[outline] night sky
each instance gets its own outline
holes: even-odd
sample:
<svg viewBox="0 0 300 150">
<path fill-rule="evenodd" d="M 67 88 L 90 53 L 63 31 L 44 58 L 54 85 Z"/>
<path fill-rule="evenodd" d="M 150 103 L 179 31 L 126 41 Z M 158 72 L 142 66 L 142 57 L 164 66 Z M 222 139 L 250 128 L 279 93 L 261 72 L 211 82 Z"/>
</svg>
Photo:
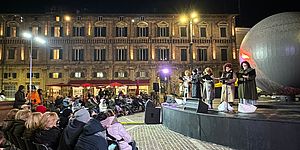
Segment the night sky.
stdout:
<svg viewBox="0 0 300 150">
<path fill-rule="evenodd" d="M 182 13 L 194 9 L 203 14 L 208 13 L 228 13 L 239 14 L 237 17 L 237 26 L 242 27 L 251 27 L 264 18 L 277 13 L 289 11 L 300 11 L 300 5 L 297 5 L 297 0 L 287 0 L 283 1 L 273 0 L 272 1 L 268 0 L 9 0 L 0 5 L 0 13 L 42 13 L 46 11 L 55 10 L 53 9 L 63 12 L 68 12 L 72 13 L 76 12 L 85 13 L 156 13 Z"/>
</svg>

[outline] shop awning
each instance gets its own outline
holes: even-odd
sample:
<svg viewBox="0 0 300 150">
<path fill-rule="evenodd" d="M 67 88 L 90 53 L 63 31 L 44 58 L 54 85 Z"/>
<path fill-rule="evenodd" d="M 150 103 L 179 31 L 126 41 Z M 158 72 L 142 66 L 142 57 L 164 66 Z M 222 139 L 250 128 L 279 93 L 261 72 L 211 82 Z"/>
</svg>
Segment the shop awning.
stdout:
<svg viewBox="0 0 300 150">
<path fill-rule="evenodd" d="M 58 86 L 62 87 L 67 86 L 73 86 L 71 84 L 65 83 L 54 83 L 52 84 L 48 84 L 45 86 Z"/>
<path fill-rule="evenodd" d="M 150 84 L 150 80 L 149 79 L 146 79 L 142 80 L 134 80 L 136 81 L 128 80 L 70 80 L 68 84 L 72 85 L 73 86 L 80 86 L 90 84 L 92 86 L 106 86 L 116 82 L 116 83 L 120 83 L 120 84 L 129 86 L 138 85 L 148 85 Z"/>
</svg>

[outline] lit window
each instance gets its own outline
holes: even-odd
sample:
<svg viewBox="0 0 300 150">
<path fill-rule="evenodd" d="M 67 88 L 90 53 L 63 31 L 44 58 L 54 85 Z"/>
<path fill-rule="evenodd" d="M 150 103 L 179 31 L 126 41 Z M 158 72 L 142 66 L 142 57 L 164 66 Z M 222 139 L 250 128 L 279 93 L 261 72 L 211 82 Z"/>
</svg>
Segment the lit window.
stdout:
<svg viewBox="0 0 300 150">
<path fill-rule="evenodd" d="M 145 71 L 141 71 L 139 76 L 142 77 L 146 77 L 146 72 Z"/>
<path fill-rule="evenodd" d="M 51 76 L 55 79 L 59 78 L 59 73 L 53 73 L 53 76 Z"/>
<path fill-rule="evenodd" d="M 125 77 L 125 73 L 123 72 L 118 72 L 118 77 Z"/>
<path fill-rule="evenodd" d="M 81 72 L 75 72 L 75 78 L 81 78 Z"/>
<path fill-rule="evenodd" d="M 104 77 L 104 73 L 102 72 L 97 72 L 97 73 L 96 77 L 99 78 L 103 78 Z"/>
<path fill-rule="evenodd" d="M 17 37 L 17 27 L 12 27 L 12 33 L 11 37 Z"/>
<path fill-rule="evenodd" d="M 32 34 L 34 35 L 38 35 L 39 29 L 39 27 L 32 27 Z"/>
<path fill-rule="evenodd" d="M 60 21 L 60 17 L 58 16 L 56 16 L 55 19 L 58 23 Z"/>
<path fill-rule="evenodd" d="M 54 37 L 60 37 L 60 31 L 61 27 L 54 27 Z"/>
</svg>

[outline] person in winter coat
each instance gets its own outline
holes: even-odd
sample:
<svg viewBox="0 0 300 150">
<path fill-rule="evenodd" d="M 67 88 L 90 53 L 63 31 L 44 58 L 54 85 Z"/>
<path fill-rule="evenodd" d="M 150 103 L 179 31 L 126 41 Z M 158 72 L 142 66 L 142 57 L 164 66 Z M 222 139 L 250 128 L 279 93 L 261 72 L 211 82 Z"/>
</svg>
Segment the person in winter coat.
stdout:
<svg viewBox="0 0 300 150">
<path fill-rule="evenodd" d="M 72 150 L 74 149 L 78 139 L 83 130 L 84 125 L 90 120 L 90 116 L 88 111 L 87 110 L 82 108 L 82 109 L 77 110 L 71 118 L 68 124 L 64 130 L 60 139 L 58 150 Z"/>
<path fill-rule="evenodd" d="M 19 107 L 23 105 L 24 104 L 25 104 L 26 101 L 25 96 L 25 87 L 22 85 L 20 85 L 17 92 L 15 94 L 15 101 L 13 107 L 16 108 L 21 108 Z"/>
<path fill-rule="evenodd" d="M 100 122 L 101 121 L 107 118 L 107 115 L 103 112 L 101 112 L 97 117 L 90 120 L 89 121 L 84 127 L 83 131 L 81 134 L 75 147 L 75 150 L 107 150 L 108 148 L 108 146 L 106 138 L 105 130 L 104 128 Z"/>
<path fill-rule="evenodd" d="M 38 143 L 43 144 L 52 149 L 55 150 L 57 149 L 59 143 L 59 139 L 61 134 L 59 128 L 57 128 L 57 122 L 59 118 L 58 117 L 57 113 L 53 112 L 45 112 L 42 117 L 40 123 L 41 124 L 40 127 L 35 134 L 34 140 Z"/>
<path fill-rule="evenodd" d="M 72 115 L 72 113 L 73 113 L 71 109 L 64 109 L 60 115 L 59 127 L 60 129 L 64 129 L 68 124 L 69 120 Z"/>
</svg>

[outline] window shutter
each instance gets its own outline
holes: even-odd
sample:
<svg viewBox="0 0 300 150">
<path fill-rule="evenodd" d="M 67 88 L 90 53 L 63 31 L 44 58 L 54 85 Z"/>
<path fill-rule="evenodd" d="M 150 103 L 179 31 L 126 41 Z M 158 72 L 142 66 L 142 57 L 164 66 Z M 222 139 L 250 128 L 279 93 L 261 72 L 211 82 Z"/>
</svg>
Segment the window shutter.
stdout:
<svg viewBox="0 0 300 150">
<path fill-rule="evenodd" d="M 51 37 L 54 37 L 54 27 L 51 27 Z"/>
<path fill-rule="evenodd" d="M 166 36 L 169 37 L 169 27 L 166 27 Z"/>
<path fill-rule="evenodd" d="M 41 27 L 38 27 L 38 35 L 41 35 L 42 33 Z"/>
<path fill-rule="evenodd" d="M 79 51 L 79 60 L 82 61 L 84 60 L 84 51 L 85 50 L 81 49 Z"/>
<path fill-rule="evenodd" d="M 156 60 L 160 61 L 161 60 L 160 57 L 160 49 L 156 49 Z"/>
<path fill-rule="evenodd" d="M 54 49 L 51 49 L 50 52 L 50 59 L 53 59 L 53 55 L 55 55 L 53 53 Z"/>
<path fill-rule="evenodd" d="M 30 73 L 27 73 L 27 78 L 30 78 Z"/>
<path fill-rule="evenodd" d="M 145 34 L 147 38 L 149 35 L 149 27 L 146 27 L 146 34 Z"/>
<path fill-rule="evenodd" d="M 140 55 L 139 54 L 141 50 L 142 49 L 137 49 L 133 52 L 135 52 L 136 58 L 135 60 L 140 61 L 141 61 Z"/>
<path fill-rule="evenodd" d="M 106 37 L 106 27 L 102 27 L 102 33 L 101 31 L 102 37 Z"/>
<path fill-rule="evenodd" d="M 49 78 L 53 78 L 53 73 L 49 73 Z"/>
<path fill-rule="evenodd" d="M 73 72 L 71 72 L 70 77 L 73 78 L 75 77 L 75 73 Z"/>
<path fill-rule="evenodd" d="M 93 78 L 96 78 L 97 76 L 97 72 L 93 72 Z"/>
<path fill-rule="evenodd" d="M 167 55 L 167 60 L 169 60 L 169 49 L 166 49 Z"/>
<path fill-rule="evenodd" d="M 85 27 L 82 27 L 80 28 L 81 32 L 80 30 L 81 35 L 79 36 L 85 36 Z"/>
<path fill-rule="evenodd" d="M 75 61 L 75 49 L 72 49 L 72 61 Z"/>
<path fill-rule="evenodd" d="M 137 32 L 136 32 L 138 37 L 139 37 L 141 33 L 139 33 L 140 30 L 139 29 L 141 28 L 137 27 Z"/>
<path fill-rule="evenodd" d="M 125 70 L 124 75 L 124 77 L 128 77 L 128 74 Z"/>
<path fill-rule="evenodd" d="M 115 60 L 118 61 L 119 61 L 118 55 L 118 51 L 120 50 L 117 49 L 113 52 L 115 52 Z"/>
<path fill-rule="evenodd" d="M 59 49 L 59 59 L 61 59 L 62 61 L 63 57 L 63 49 Z"/>
<path fill-rule="evenodd" d="M 9 33 L 11 33 L 10 30 L 11 32 L 10 27 L 7 27 L 6 30 L 6 36 L 9 37 L 10 37 L 11 34 Z"/>
<path fill-rule="evenodd" d="M 62 73 L 59 73 L 58 78 L 62 78 Z"/>
<path fill-rule="evenodd" d="M 97 49 L 94 49 L 94 61 L 97 61 Z"/>
<path fill-rule="evenodd" d="M 137 78 L 140 77 L 140 72 L 136 72 L 136 76 Z"/>
<path fill-rule="evenodd" d="M 83 72 L 81 72 L 81 78 L 85 78 L 85 73 Z"/>
<path fill-rule="evenodd" d="M 60 27 L 60 37 L 63 37 L 64 33 L 63 27 Z"/>
<path fill-rule="evenodd" d="M 157 32 L 156 33 L 157 35 L 155 36 L 160 37 L 160 27 L 157 27 Z"/>
<path fill-rule="evenodd" d="M 73 36 L 79 36 L 77 35 L 76 34 L 76 27 L 73 27 Z"/>
<path fill-rule="evenodd" d="M 97 37 L 97 27 L 94 27 L 94 37 Z"/>
<path fill-rule="evenodd" d="M 118 72 L 114 72 L 114 77 L 118 78 Z"/>
<path fill-rule="evenodd" d="M 101 60 L 103 61 L 107 60 L 105 59 L 106 57 L 106 49 L 102 49 L 101 52 Z"/>
<path fill-rule="evenodd" d="M 19 27 L 16 27 L 16 37 L 19 37 Z"/>
<path fill-rule="evenodd" d="M 127 27 L 124 27 L 123 33 L 124 31 L 123 36 L 126 37 L 127 37 Z"/>
<path fill-rule="evenodd" d="M 126 62 L 128 55 L 127 51 L 129 50 L 125 49 L 124 56 L 125 54 L 124 59 Z"/>
</svg>

